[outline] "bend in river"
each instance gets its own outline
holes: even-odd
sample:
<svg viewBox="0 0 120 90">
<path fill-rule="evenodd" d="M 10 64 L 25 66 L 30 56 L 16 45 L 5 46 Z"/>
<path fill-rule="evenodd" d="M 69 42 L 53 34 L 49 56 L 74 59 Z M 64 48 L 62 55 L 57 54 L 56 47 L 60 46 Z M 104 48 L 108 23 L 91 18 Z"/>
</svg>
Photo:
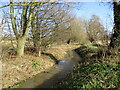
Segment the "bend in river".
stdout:
<svg viewBox="0 0 120 90">
<path fill-rule="evenodd" d="M 61 61 L 57 64 L 53 66 L 55 67 L 53 67 L 48 71 L 37 74 L 36 76 L 25 81 L 21 82 L 19 88 L 49 88 L 53 86 L 58 82 L 65 78 L 66 77 L 68 73 L 72 72 L 72 69 L 73 71 L 75 65 L 78 64 L 79 61 L 81 60 L 78 54 L 77 55 L 75 51 L 70 51 L 69 54 L 66 59 Z"/>
</svg>

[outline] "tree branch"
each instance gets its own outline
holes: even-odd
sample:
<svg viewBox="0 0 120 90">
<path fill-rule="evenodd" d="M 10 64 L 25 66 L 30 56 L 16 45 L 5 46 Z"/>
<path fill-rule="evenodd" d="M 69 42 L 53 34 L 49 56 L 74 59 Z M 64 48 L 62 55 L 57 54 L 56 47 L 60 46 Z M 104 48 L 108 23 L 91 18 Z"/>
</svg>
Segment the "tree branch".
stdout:
<svg viewBox="0 0 120 90">
<path fill-rule="evenodd" d="M 12 26 L 14 33 L 16 37 L 16 39 L 18 39 L 18 35 L 16 23 L 15 23 L 14 10 L 13 4 L 14 3 L 10 2 L 10 15 Z"/>
<path fill-rule="evenodd" d="M 30 10 L 28 18 L 28 20 L 25 32 L 23 33 L 23 37 L 24 35 L 27 36 L 29 30 L 32 20 L 34 7 L 33 2 L 30 3 L 31 7 L 30 5 Z"/>
<path fill-rule="evenodd" d="M 23 21 L 22 25 L 23 33 L 20 34 L 24 35 L 25 31 L 26 31 L 28 19 L 27 18 L 27 13 L 28 7 L 26 2 L 23 2 L 27 5 L 23 7 L 22 18 L 22 23 Z"/>
</svg>

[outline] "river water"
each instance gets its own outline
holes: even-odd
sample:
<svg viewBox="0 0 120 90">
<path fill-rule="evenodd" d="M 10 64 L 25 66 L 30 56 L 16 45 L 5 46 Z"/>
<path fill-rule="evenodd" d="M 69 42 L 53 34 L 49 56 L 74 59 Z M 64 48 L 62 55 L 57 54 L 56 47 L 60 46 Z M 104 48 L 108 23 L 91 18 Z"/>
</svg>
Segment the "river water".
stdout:
<svg viewBox="0 0 120 90">
<path fill-rule="evenodd" d="M 57 83 L 63 79 L 73 70 L 75 65 L 77 65 L 80 60 L 81 60 L 79 56 L 79 55 L 76 54 L 75 51 L 70 51 L 69 54 L 65 59 L 65 60 L 60 61 L 59 63 L 55 65 L 49 70 L 48 71 L 37 74 L 36 76 L 25 81 L 20 83 L 19 89 L 20 88 L 32 88 L 30 89 L 37 88 L 49 88 L 53 87 Z"/>
</svg>

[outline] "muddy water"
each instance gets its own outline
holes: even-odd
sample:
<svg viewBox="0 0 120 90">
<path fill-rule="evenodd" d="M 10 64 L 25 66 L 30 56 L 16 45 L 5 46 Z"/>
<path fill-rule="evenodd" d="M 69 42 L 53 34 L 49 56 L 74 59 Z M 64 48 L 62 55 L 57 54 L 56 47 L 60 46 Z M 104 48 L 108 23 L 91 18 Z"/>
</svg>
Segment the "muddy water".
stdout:
<svg viewBox="0 0 120 90">
<path fill-rule="evenodd" d="M 20 84 L 19 88 L 49 88 L 53 86 L 58 82 L 67 76 L 67 74 L 71 72 L 76 64 L 80 61 L 80 57 L 73 51 L 72 51 L 67 55 L 67 59 L 66 57 L 65 60 L 59 62 L 59 64 L 58 64 L 53 67 L 48 71 L 38 74 L 34 77 L 25 81 Z"/>
</svg>

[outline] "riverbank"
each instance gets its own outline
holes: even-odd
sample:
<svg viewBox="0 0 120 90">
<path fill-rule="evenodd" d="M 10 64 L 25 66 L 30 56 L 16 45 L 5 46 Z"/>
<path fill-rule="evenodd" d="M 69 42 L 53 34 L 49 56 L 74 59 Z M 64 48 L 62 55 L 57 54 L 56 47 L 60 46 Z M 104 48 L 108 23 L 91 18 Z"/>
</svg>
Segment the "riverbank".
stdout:
<svg viewBox="0 0 120 90">
<path fill-rule="evenodd" d="M 78 45 L 69 45 L 65 44 L 67 45 L 60 45 L 52 46 L 48 49 L 45 52 L 44 50 L 44 55 L 43 53 L 40 57 L 33 55 L 35 54 L 31 55 L 27 55 L 27 53 L 25 56 L 21 57 L 4 58 L 2 62 L 2 69 L 3 67 L 2 72 L 3 72 L 2 79 L 2 86 L 3 88 L 7 88 L 13 86 L 15 86 L 13 85 L 29 78 L 31 78 L 35 76 L 39 73 L 45 72 L 51 68 L 55 65 L 55 59 L 59 61 L 64 59 L 67 54 L 67 52 L 76 48 L 80 46 Z"/>
<path fill-rule="evenodd" d="M 58 83 L 59 82 L 68 76 L 73 70 L 75 66 L 76 65 L 77 65 L 80 60 L 80 59 L 79 55 L 74 52 L 75 51 L 71 51 L 69 52 L 71 56 L 68 58 L 59 62 L 59 63 L 53 66 L 53 67 L 46 71 L 38 74 L 37 75 L 22 82 L 16 84 L 11 87 L 12 88 L 27 88 L 31 89 L 42 88 L 51 88 L 55 86 L 57 82 Z"/>
<path fill-rule="evenodd" d="M 119 59 L 120 61 L 120 55 L 119 57 L 120 53 L 119 52 L 115 54 L 107 55 L 109 56 L 99 57 L 98 59 L 98 52 L 102 50 L 103 50 L 103 46 L 102 48 L 99 46 L 96 47 L 96 45 L 85 45 L 87 46 L 83 46 L 75 50 L 82 58 L 85 58 L 82 61 L 70 75 L 65 79 L 61 82 L 57 84 L 54 88 L 74 88 L 78 89 L 97 88 L 120 88 L 120 63 Z"/>
</svg>

